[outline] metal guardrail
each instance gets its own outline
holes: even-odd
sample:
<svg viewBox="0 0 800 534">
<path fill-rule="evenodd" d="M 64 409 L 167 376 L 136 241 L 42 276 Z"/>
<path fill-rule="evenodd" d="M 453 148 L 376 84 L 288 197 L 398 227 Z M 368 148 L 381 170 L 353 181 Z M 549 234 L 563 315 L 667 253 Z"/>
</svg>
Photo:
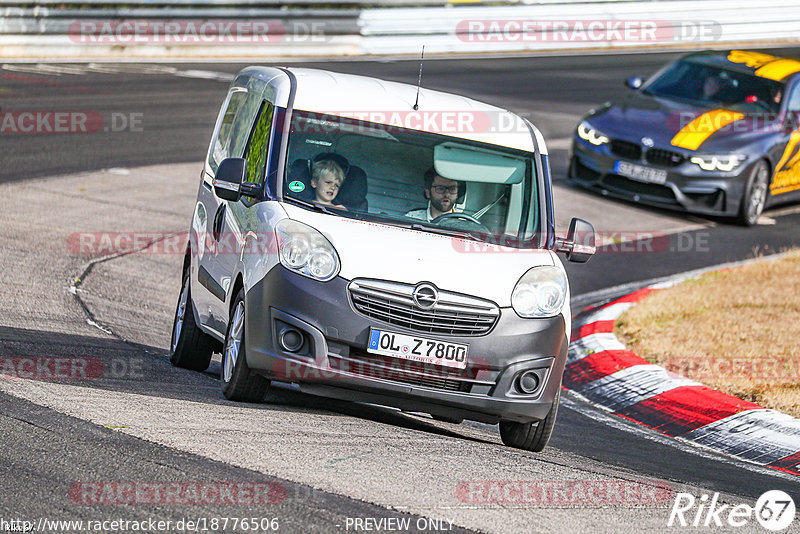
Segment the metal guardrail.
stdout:
<svg viewBox="0 0 800 534">
<path fill-rule="evenodd" d="M 317 27 L 327 35 L 359 35 L 358 19 L 360 11 L 356 9 L 336 10 L 335 11 L 310 9 L 281 10 L 272 8 L 225 9 L 181 9 L 169 8 L 161 9 L 149 8 L 111 9 L 68 9 L 48 10 L 24 8 L 12 14 L 5 13 L 0 9 L 0 35 L 69 35 L 76 30 L 76 23 L 85 22 L 100 22 L 143 21 L 233 21 L 238 20 L 251 21 L 270 21 L 279 23 L 280 30 L 285 33 L 295 32 L 298 27 Z"/>
<path fill-rule="evenodd" d="M 702 2 L 687 0 L 638 1 L 565 2 L 498 7 L 421 8 L 417 9 L 364 9 L 360 18 L 363 51 L 367 54 L 418 53 L 423 43 L 427 53 L 514 51 L 589 48 L 617 48 L 651 46 L 701 47 L 730 42 L 800 42 L 800 9 L 796 0 L 764 0 L 757 2 L 746 0 L 706 0 Z M 635 31 L 629 36 L 622 31 L 626 22 L 631 23 Z M 599 31 L 591 29 L 590 23 L 601 23 Z M 556 29 L 555 24 L 561 24 L 561 30 Z"/>
<path fill-rule="evenodd" d="M 310 6 L 319 8 L 323 6 L 331 11 L 359 6 L 385 7 L 400 6 L 442 6 L 446 4 L 447 0 L 348 0 L 344 2 L 333 2 L 328 0 L 183 0 L 0 0 L 0 7 L 56 7 L 66 5 L 81 6 L 88 5 L 112 8 L 116 7 L 139 6 L 176 8 L 189 7 L 224 7 L 234 9 L 256 7 L 267 7 L 291 9 Z"/>
<path fill-rule="evenodd" d="M 477 5 L 470 0 L 354 0 L 333 5 L 326 0 L 297 0 L 287 5 L 285 0 L 73 0 L 12 0 L 0 0 L 0 57 L 56 58 L 205 57 L 241 57 L 378 54 L 418 54 L 423 44 L 427 53 L 475 53 L 517 51 L 541 51 L 586 48 L 664 47 L 696 48 L 727 43 L 767 42 L 800 43 L 800 10 L 796 0 L 707 0 L 700 2 L 685 0 L 523 0 L 496 5 Z M 145 34 L 161 31 L 157 25 L 165 20 L 179 25 L 228 22 L 262 23 L 261 32 L 270 37 L 259 42 L 236 40 L 165 42 L 155 39 L 133 42 L 84 39 L 79 33 L 84 22 L 115 26 L 121 23 L 141 23 Z M 588 24 L 647 25 L 651 38 L 633 37 L 606 29 L 592 35 Z M 313 27 L 317 39 L 304 38 Z M 568 25 L 557 32 L 554 24 Z M 569 34 L 578 27 L 583 33 Z"/>
</svg>

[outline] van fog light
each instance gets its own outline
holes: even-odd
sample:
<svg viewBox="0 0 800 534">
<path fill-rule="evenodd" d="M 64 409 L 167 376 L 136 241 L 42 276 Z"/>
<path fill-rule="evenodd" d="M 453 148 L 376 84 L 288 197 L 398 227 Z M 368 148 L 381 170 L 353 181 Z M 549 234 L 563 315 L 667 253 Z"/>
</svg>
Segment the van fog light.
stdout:
<svg viewBox="0 0 800 534">
<path fill-rule="evenodd" d="M 519 375 L 517 379 L 517 386 L 520 392 L 527 394 L 532 394 L 539 388 L 539 376 L 533 371 L 529 370 Z"/>
<path fill-rule="evenodd" d="M 565 302 L 567 290 L 567 283 L 566 276 L 562 270 L 554 266 L 541 266 L 532 268 L 523 275 L 517 283 L 512 293 L 511 300 L 512 306 L 518 315 L 524 318 L 539 318 L 555 316 L 560 312 Z"/>
<path fill-rule="evenodd" d="M 303 345 L 303 336 L 297 329 L 291 328 L 283 328 L 279 334 L 279 343 L 282 349 L 288 352 L 294 353 L 300 350 Z"/>
</svg>

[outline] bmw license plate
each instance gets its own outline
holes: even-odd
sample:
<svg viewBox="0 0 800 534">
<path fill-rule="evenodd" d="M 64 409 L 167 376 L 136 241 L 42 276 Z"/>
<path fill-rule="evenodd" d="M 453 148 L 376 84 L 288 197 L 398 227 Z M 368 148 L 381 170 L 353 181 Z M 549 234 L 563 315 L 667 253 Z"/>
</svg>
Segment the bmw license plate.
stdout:
<svg viewBox="0 0 800 534">
<path fill-rule="evenodd" d="M 633 180 L 649 183 L 662 184 L 666 183 L 667 172 L 663 170 L 657 169 L 622 161 L 617 161 L 614 167 L 615 173 Z"/>
<path fill-rule="evenodd" d="M 468 345 L 440 341 L 414 336 L 380 330 L 371 328 L 367 352 L 375 354 L 382 355 L 425 363 L 461 369 L 465 369 Z"/>
</svg>

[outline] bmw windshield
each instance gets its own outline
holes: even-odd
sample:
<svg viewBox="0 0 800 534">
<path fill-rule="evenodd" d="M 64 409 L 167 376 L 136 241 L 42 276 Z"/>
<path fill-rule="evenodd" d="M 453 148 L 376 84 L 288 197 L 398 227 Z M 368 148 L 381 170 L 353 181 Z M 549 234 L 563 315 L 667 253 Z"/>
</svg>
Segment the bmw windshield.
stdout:
<svg viewBox="0 0 800 534">
<path fill-rule="evenodd" d="M 290 130 L 284 193 L 285 198 L 312 209 L 320 209 L 337 216 L 354 217 L 436 233 L 513 246 L 530 246 L 539 229 L 541 208 L 536 176 L 535 155 L 529 152 L 471 141 L 460 138 L 334 116 L 294 110 Z"/>
<path fill-rule="evenodd" d="M 779 82 L 742 72 L 724 69 L 715 66 L 689 60 L 683 60 L 672 64 L 656 78 L 650 81 L 642 91 L 648 95 L 688 101 L 710 107 L 724 107 L 745 112 L 763 112 L 778 113 L 785 86 Z"/>
</svg>

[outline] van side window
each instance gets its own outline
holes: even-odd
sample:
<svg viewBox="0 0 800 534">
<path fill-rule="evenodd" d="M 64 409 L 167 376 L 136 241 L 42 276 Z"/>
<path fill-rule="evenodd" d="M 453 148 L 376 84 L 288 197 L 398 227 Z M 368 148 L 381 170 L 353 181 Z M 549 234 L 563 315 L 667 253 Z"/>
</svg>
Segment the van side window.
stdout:
<svg viewBox="0 0 800 534">
<path fill-rule="evenodd" d="M 271 103 L 264 101 L 261 106 L 257 119 L 251 133 L 250 138 L 242 156 L 247 160 L 246 176 L 245 181 L 259 184 L 263 183 L 270 141 L 270 135 L 274 111 L 274 107 Z"/>
<path fill-rule="evenodd" d="M 234 88 L 229 94 L 225 105 L 218 118 L 214 139 L 212 141 L 208 157 L 208 163 L 211 168 L 212 174 L 216 173 L 219 163 L 225 158 L 230 156 L 230 144 L 232 129 L 235 117 L 245 101 L 248 93 L 245 90 Z"/>
</svg>

